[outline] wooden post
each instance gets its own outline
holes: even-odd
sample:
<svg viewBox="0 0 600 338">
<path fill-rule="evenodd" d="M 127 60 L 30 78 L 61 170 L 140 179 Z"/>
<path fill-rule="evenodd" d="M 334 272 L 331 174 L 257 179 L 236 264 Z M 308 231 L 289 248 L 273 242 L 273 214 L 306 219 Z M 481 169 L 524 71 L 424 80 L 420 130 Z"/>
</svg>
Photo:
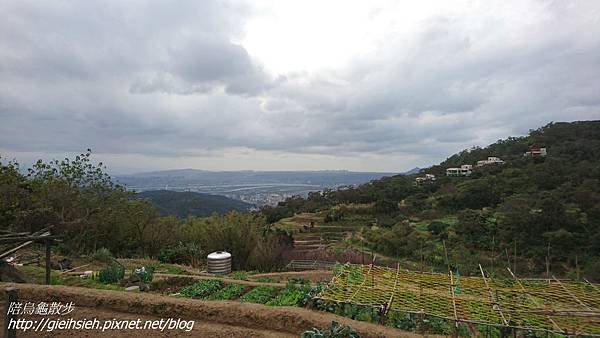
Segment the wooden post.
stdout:
<svg viewBox="0 0 600 338">
<path fill-rule="evenodd" d="M 450 271 L 450 267 L 449 263 L 448 254 L 445 242 L 445 240 L 443 240 L 443 245 L 445 256 L 445 258 L 447 266 L 447 270 Z"/>
<path fill-rule="evenodd" d="M 495 262 L 495 236 L 492 236 L 492 251 L 491 264 L 491 268 L 492 266 L 490 273 L 493 274 L 494 274 Z"/>
<path fill-rule="evenodd" d="M 423 244 L 423 242 L 422 241 L 420 244 L 421 253 L 420 251 L 421 255 L 420 270 L 421 274 L 423 272 L 424 262 Z"/>
<path fill-rule="evenodd" d="M 361 249 L 362 257 L 362 265 L 364 265 L 365 264 L 364 257 L 365 248 L 364 243 L 364 239 L 361 238 L 362 250 Z"/>
<path fill-rule="evenodd" d="M 546 262 L 546 278 L 549 279 L 550 279 L 550 241 L 548 241 L 547 249 Z"/>
<path fill-rule="evenodd" d="M 514 254 L 513 261 L 514 259 L 513 267 L 513 271 L 516 275 L 517 271 L 516 267 L 517 257 L 517 253 L 516 238 L 514 241 Z"/>
<path fill-rule="evenodd" d="M 16 338 L 16 330 L 14 327 L 9 330 L 9 325 L 12 320 L 17 320 L 17 315 L 9 312 L 10 307 L 11 303 L 15 303 L 18 302 L 18 289 L 13 287 L 9 287 L 5 289 L 5 291 L 7 300 L 6 304 L 5 313 L 5 321 L 4 336 L 8 338 Z"/>
<path fill-rule="evenodd" d="M 48 239 L 45 243 L 46 255 L 45 270 L 46 268 L 45 275 L 45 281 L 46 285 L 50 285 L 51 267 L 51 258 L 50 260 L 51 254 L 51 243 Z"/>
<path fill-rule="evenodd" d="M 575 258 L 576 274 L 577 281 L 579 282 L 580 280 L 580 271 L 578 261 L 578 256 L 576 253 Z"/>
</svg>

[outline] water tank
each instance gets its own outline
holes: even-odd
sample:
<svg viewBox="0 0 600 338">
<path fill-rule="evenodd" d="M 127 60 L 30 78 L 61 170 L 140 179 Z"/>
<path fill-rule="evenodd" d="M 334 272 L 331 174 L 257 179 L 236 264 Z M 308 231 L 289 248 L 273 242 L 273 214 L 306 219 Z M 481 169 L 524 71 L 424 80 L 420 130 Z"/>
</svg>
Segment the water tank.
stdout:
<svg viewBox="0 0 600 338">
<path fill-rule="evenodd" d="M 215 274 L 229 274 L 231 271 L 231 254 L 227 252 L 223 251 L 219 251 L 211 253 L 207 256 L 207 272 Z"/>
</svg>

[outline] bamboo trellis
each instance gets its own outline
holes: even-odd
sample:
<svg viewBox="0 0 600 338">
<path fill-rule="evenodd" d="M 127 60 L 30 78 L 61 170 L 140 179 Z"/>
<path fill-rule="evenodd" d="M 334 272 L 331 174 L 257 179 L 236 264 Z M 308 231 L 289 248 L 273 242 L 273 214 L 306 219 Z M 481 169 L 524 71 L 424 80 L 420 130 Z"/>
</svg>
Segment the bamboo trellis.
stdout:
<svg viewBox="0 0 600 338">
<path fill-rule="evenodd" d="M 529 281 L 516 279 L 493 279 L 486 277 L 482 270 L 482 277 L 450 277 L 446 274 L 424 273 L 371 265 L 357 265 L 347 264 L 342 266 L 327 287 L 314 298 L 337 303 L 346 303 L 380 309 L 383 314 L 394 311 L 423 314 L 443 318 L 455 322 L 475 323 L 501 327 L 511 327 L 521 329 L 554 332 L 562 334 L 600 336 L 600 289 L 597 284 L 560 281 L 556 279 L 545 281 Z"/>
</svg>

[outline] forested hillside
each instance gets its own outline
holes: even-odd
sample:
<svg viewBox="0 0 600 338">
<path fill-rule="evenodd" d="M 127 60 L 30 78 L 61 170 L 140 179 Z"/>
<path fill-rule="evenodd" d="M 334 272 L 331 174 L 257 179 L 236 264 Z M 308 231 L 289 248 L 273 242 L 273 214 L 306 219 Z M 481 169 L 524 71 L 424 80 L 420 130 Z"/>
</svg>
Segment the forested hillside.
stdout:
<svg viewBox="0 0 600 338">
<path fill-rule="evenodd" d="M 232 211 L 248 211 L 253 205 L 240 201 L 222 196 L 206 194 L 194 192 L 181 192 L 165 190 L 158 190 L 154 191 L 146 191 L 135 194 L 137 198 L 150 201 L 157 209 L 162 216 L 174 215 L 180 218 L 184 218 L 190 216 L 195 216 L 202 217 L 209 216 L 214 213 L 223 214 Z"/>
<path fill-rule="evenodd" d="M 495 273 L 504 274 L 508 266 L 522 274 L 554 274 L 575 277 L 583 275 L 596 279 L 600 277 L 600 121 L 553 123 L 531 132 L 527 137 L 511 137 L 484 148 L 472 148 L 450 157 L 438 165 L 422 170 L 420 174 L 383 178 L 356 188 L 310 194 L 307 199 L 293 198 L 263 211 L 269 221 L 273 222 L 297 212 L 318 212 L 325 215 L 325 222 L 357 226 L 356 234 L 349 242 L 370 247 L 380 254 L 410 260 L 428 268 L 444 270 L 451 266 L 467 273 L 476 273 L 479 262 Z M 471 176 L 447 177 L 444 170 L 449 167 L 459 167 L 464 164 L 474 165 Z M 500 157 L 505 163 L 475 166 L 477 162 L 490 156 Z M 545 147 L 548 156 L 523 156 L 529 149 Z M 414 179 L 427 173 L 436 175 L 436 180 L 417 185 Z"/>
<path fill-rule="evenodd" d="M 115 184 L 102 165 L 92 163 L 90 150 L 72 159 L 56 160 L 49 162 L 39 161 L 24 174 L 17 161 L 0 162 L 0 231 L 7 230 L 14 232 L 32 232 L 51 226 L 53 235 L 60 236 L 63 242 L 56 248 L 62 254 L 71 256 L 92 255 L 105 247 L 118 257 L 149 257 L 158 258 L 164 262 L 185 263 L 196 261 L 212 251 L 226 250 L 232 253 L 236 259 L 233 264 L 235 269 L 255 269 L 270 270 L 281 265 L 280 255 L 289 245 L 289 239 L 286 234 L 268 229 L 264 217 L 258 214 L 234 212 L 224 215 L 201 218 L 191 216 L 183 220 L 170 216 L 161 216 L 155 206 L 146 200 L 135 199 L 134 194 Z"/>
</svg>

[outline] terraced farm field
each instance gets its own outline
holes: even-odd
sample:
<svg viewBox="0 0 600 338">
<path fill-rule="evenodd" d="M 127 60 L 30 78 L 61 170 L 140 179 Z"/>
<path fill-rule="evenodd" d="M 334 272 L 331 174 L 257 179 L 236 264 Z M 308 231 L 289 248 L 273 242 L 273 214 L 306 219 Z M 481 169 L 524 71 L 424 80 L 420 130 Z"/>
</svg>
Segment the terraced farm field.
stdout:
<svg viewBox="0 0 600 338">
<path fill-rule="evenodd" d="M 294 247 L 295 252 L 309 252 L 317 249 L 321 249 L 333 244 L 337 243 L 344 239 L 351 232 L 356 230 L 356 227 L 345 226 L 327 223 L 324 222 L 324 216 L 318 213 L 303 213 L 288 218 L 284 218 L 274 225 L 275 227 L 286 230 L 292 234 Z"/>
</svg>

